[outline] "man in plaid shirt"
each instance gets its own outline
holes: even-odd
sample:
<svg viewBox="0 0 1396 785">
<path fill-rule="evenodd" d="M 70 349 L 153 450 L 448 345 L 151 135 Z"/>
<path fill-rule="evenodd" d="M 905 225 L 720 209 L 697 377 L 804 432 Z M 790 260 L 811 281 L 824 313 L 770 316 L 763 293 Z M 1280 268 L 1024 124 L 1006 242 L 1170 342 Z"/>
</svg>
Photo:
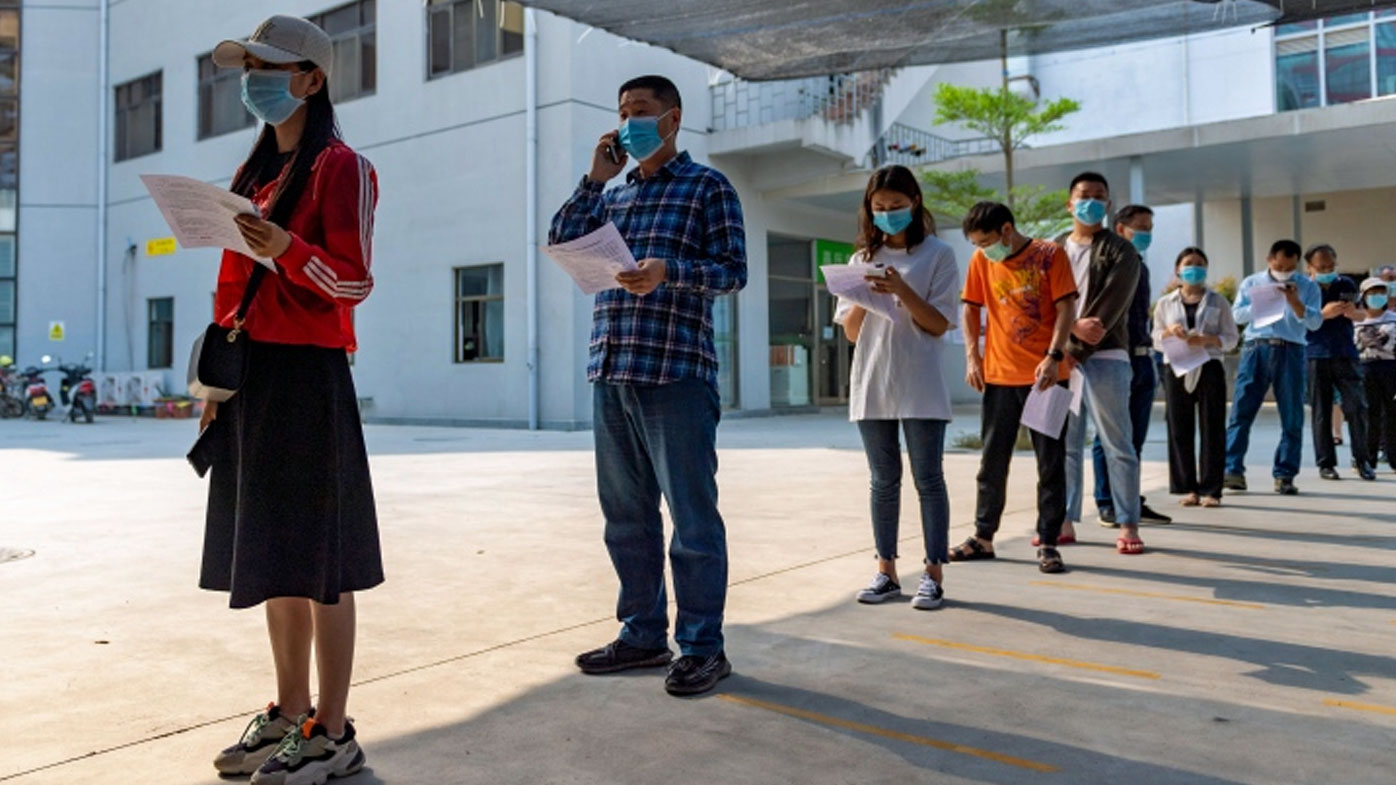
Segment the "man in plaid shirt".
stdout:
<svg viewBox="0 0 1396 785">
<path fill-rule="evenodd" d="M 572 241 L 612 221 L 638 260 L 638 270 L 617 275 L 618 287 L 596 295 L 587 378 L 594 383 L 594 429 L 599 498 L 606 523 L 605 540 L 620 581 L 617 616 L 623 627 L 616 641 L 576 658 L 582 672 L 594 674 L 668 665 L 666 691 L 679 696 L 706 692 L 732 671 L 724 653 L 722 626 L 727 580 L 726 528 L 717 508 L 715 439 L 720 410 L 712 326 L 712 298 L 741 290 L 747 277 L 743 219 L 737 193 L 723 175 L 678 152 L 675 139 L 681 126 L 682 104 L 677 88 L 666 77 L 646 76 L 629 81 L 619 90 L 620 129 L 600 137 L 589 173 L 552 221 L 550 243 Z M 669 649 L 661 494 L 667 499 L 675 529 L 669 553 L 678 608 L 674 635 L 682 656 L 675 662 Z M 630 156 L 639 162 L 622 185 L 605 192 L 604 184 L 621 173 Z"/>
</svg>

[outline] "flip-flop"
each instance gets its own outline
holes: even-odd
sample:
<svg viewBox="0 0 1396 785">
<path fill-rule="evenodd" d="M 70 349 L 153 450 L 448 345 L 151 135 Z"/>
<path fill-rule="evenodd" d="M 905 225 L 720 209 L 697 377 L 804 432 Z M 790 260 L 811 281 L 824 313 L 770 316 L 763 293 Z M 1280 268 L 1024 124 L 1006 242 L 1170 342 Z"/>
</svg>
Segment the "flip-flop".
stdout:
<svg viewBox="0 0 1396 785">
<path fill-rule="evenodd" d="M 975 537 L 970 537 L 963 543 L 950 551 L 950 561 L 959 562 L 996 559 L 996 552 L 986 549 Z"/>
<path fill-rule="evenodd" d="M 1127 539 L 1122 537 L 1117 540 L 1117 552 L 1123 555 L 1142 555 L 1145 551 L 1145 547 L 1143 542 L 1140 538 Z"/>
<path fill-rule="evenodd" d="M 1066 536 L 1060 536 L 1056 545 L 1061 546 L 1075 544 L 1078 542 L 1075 536 L 1068 535 Z M 1031 542 L 1032 547 L 1042 547 L 1041 537 L 1035 535 Z"/>
</svg>

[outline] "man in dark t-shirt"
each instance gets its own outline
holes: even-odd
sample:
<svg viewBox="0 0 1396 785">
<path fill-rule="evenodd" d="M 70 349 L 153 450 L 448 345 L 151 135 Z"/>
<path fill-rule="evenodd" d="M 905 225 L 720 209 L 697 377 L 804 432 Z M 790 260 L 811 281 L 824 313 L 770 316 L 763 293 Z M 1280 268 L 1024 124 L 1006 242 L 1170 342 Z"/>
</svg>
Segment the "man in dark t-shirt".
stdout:
<svg viewBox="0 0 1396 785">
<path fill-rule="evenodd" d="M 1305 255 L 1309 275 L 1321 288 L 1323 325 L 1307 333 L 1307 348 L 1309 395 L 1316 459 L 1322 479 L 1340 480 L 1332 428 L 1332 414 L 1335 390 L 1340 397 L 1342 410 L 1349 426 L 1353 462 L 1360 477 L 1365 480 L 1375 480 L 1374 460 L 1366 451 L 1366 402 L 1354 337 L 1353 319 L 1358 317 L 1356 309 L 1359 292 L 1356 282 L 1336 272 L 1337 252 L 1331 245 L 1321 244 L 1310 248 Z"/>
</svg>

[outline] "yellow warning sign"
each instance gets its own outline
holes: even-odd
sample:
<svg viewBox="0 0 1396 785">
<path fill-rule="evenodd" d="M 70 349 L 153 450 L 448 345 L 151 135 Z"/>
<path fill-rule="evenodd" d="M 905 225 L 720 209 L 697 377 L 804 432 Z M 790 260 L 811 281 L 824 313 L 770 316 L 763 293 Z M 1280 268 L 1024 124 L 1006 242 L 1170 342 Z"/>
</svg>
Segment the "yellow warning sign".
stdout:
<svg viewBox="0 0 1396 785">
<path fill-rule="evenodd" d="M 148 241 L 146 247 L 147 256 L 152 257 L 173 254 L 177 249 L 177 243 L 175 237 L 165 237 L 153 239 Z"/>
<path fill-rule="evenodd" d="M 49 327 L 49 340 L 57 342 L 65 341 L 65 323 L 61 321 L 52 321 Z"/>
</svg>

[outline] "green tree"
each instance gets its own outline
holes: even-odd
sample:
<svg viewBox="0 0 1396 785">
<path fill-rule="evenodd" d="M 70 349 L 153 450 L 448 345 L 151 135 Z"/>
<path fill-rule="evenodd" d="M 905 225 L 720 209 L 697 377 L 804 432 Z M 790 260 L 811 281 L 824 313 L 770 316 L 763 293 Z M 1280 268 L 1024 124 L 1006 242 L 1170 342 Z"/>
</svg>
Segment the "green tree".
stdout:
<svg viewBox="0 0 1396 785">
<path fill-rule="evenodd" d="M 934 99 L 936 106 L 935 124 L 957 123 L 993 141 L 1004 155 L 1007 204 L 1015 207 L 1014 166 L 1014 153 L 1031 137 L 1060 130 L 1066 127 L 1059 122 L 1065 117 L 1080 110 L 1080 104 L 1071 98 L 1060 98 L 1039 106 L 1038 101 L 1011 92 L 1006 82 L 998 88 L 971 88 L 942 83 L 938 86 Z"/>
<path fill-rule="evenodd" d="M 1052 237 L 1070 227 L 1071 221 L 1062 206 L 1070 199 L 1065 189 L 1049 190 L 1041 186 L 1015 186 L 1011 199 L 997 191 L 982 184 L 979 170 L 968 169 L 957 171 L 924 170 L 920 175 L 924 184 L 924 203 L 940 224 L 956 225 L 969 211 L 974 204 L 983 201 L 1001 201 L 1012 205 L 1019 230 L 1031 237 Z"/>
</svg>

